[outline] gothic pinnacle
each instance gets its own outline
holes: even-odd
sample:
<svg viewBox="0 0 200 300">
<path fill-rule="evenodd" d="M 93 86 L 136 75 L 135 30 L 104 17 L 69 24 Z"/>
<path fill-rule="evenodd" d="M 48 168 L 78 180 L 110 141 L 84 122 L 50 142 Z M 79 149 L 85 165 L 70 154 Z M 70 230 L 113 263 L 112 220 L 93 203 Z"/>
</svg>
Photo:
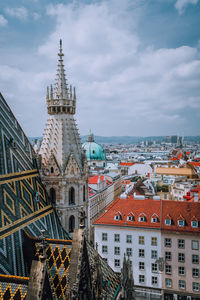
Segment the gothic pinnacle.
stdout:
<svg viewBox="0 0 200 300">
<path fill-rule="evenodd" d="M 47 86 L 46 101 L 47 100 L 49 100 L 49 87 Z"/>
</svg>

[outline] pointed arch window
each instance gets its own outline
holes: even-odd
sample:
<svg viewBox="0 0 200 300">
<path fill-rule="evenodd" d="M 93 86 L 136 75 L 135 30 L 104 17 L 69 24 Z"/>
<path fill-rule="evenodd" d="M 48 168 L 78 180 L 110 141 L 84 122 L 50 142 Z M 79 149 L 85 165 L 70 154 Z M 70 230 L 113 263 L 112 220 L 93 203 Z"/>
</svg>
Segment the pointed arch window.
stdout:
<svg viewBox="0 0 200 300">
<path fill-rule="evenodd" d="M 69 205 L 75 204 L 75 189 L 72 187 L 70 187 L 69 192 Z"/>
<path fill-rule="evenodd" d="M 86 200 L 85 189 L 85 184 L 83 187 L 83 202 L 87 201 Z"/>
<path fill-rule="evenodd" d="M 51 170 L 51 173 L 54 173 L 54 168 L 52 166 L 50 170 Z"/>
<path fill-rule="evenodd" d="M 151 223 L 158 223 L 159 221 L 159 219 L 158 215 L 154 213 L 151 218 Z"/>
<path fill-rule="evenodd" d="M 69 233 L 72 233 L 74 231 L 75 225 L 75 218 L 72 214 L 69 219 Z"/>
<path fill-rule="evenodd" d="M 54 188 L 50 188 L 49 193 L 51 203 L 54 204 L 56 203 L 56 192 Z"/>
</svg>

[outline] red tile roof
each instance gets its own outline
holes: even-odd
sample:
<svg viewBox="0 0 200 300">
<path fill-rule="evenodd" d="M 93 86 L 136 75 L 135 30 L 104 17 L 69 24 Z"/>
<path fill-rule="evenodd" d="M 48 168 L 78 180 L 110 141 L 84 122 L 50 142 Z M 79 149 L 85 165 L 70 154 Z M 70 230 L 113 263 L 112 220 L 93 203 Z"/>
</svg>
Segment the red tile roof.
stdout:
<svg viewBox="0 0 200 300">
<path fill-rule="evenodd" d="M 195 167 L 200 167 L 200 162 L 188 162 Z"/>
<path fill-rule="evenodd" d="M 99 179 L 100 176 L 100 180 L 102 183 L 105 179 L 106 178 L 102 175 L 98 176 L 100 175 L 93 175 L 95 176 L 90 176 L 89 178 L 89 182 L 87 183 L 92 184 L 97 184 L 97 183 Z"/>
<path fill-rule="evenodd" d="M 131 162 L 130 162 L 122 162 L 121 161 L 120 166 L 131 166 L 135 164 Z"/>
<path fill-rule="evenodd" d="M 102 225 L 100 224 L 119 226 L 131 227 L 154 228 L 161 228 L 162 230 L 173 231 L 192 232 L 196 232 L 200 233 L 200 228 L 194 228 L 191 226 L 191 222 L 195 217 L 200 223 L 200 203 L 192 202 L 177 201 L 167 200 L 155 200 L 151 199 L 137 200 L 134 199 L 132 195 L 127 199 L 121 199 L 119 198 L 112 203 L 107 207 L 105 211 L 94 223 L 94 225 Z M 152 223 L 151 218 L 156 214 L 158 217 L 158 223 Z M 134 221 L 127 221 L 127 217 L 132 212 L 134 216 Z M 178 226 L 178 220 L 185 220 L 185 226 L 181 227 Z M 139 216 L 143 216 L 141 215 L 145 215 L 147 221 L 143 222 L 139 222 Z M 114 216 L 120 212 L 122 219 L 120 220 L 115 220 Z M 165 219 L 169 219 L 169 215 L 172 223 L 169 227 L 165 223 Z"/>
</svg>

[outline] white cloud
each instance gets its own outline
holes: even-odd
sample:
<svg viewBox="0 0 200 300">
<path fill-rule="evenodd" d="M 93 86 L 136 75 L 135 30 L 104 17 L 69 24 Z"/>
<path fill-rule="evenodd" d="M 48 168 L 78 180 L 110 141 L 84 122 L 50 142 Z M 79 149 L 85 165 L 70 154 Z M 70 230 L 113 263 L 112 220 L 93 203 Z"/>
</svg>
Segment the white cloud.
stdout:
<svg viewBox="0 0 200 300">
<path fill-rule="evenodd" d="M 198 0 L 177 0 L 175 4 L 175 7 L 180 15 L 184 13 L 186 6 L 188 6 L 190 4 L 196 5 L 198 2 Z"/>
<path fill-rule="evenodd" d="M 32 15 L 34 20 L 38 20 L 40 18 L 40 14 L 36 12 L 35 11 Z"/>
<path fill-rule="evenodd" d="M 6 26 L 8 23 L 7 19 L 2 15 L 0 15 L 0 26 Z"/>
<path fill-rule="evenodd" d="M 18 19 L 22 21 L 25 21 L 26 20 L 28 16 L 28 12 L 26 8 L 24 7 L 18 7 L 14 8 L 10 7 L 6 7 L 8 8 L 5 8 L 5 12 L 8 13 L 6 14 L 12 17 L 16 17 Z"/>
<path fill-rule="evenodd" d="M 55 23 L 55 29 L 46 39 L 45 43 L 38 48 L 38 53 L 33 55 L 28 64 L 27 71 L 13 68 L 6 66 L 1 66 L 0 83 L 5 89 L 11 100 L 17 97 L 20 105 L 15 107 L 19 113 L 26 111 L 22 116 L 26 132 L 30 135 L 41 135 L 44 122 L 46 121 L 45 93 L 47 84 L 54 83 L 56 72 L 56 55 L 58 51 L 59 39 L 63 38 L 64 56 L 67 79 L 77 87 L 77 118 L 81 134 L 86 134 L 91 127 L 96 135 L 166 135 L 184 131 L 185 134 L 198 134 L 198 119 L 194 117 L 200 108 L 199 93 L 200 71 L 199 48 L 184 46 L 176 48 L 162 48 L 158 49 L 151 46 L 144 48 L 143 43 L 138 33 L 137 27 L 139 23 L 141 6 L 137 6 L 140 0 L 135 7 L 130 7 L 134 1 L 111 0 L 90 4 L 82 4 L 75 2 L 65 5 L 50 5 L 46 11 Z M 193 120 L 197 125 L 190 125 L 189 110 L 193 115 Z M 16 94 L 12 97 L 9 93 L 11 84 Z M 33 56 L 40 66 L 37 71 L 36 62 L 32 60 Z M 29 125 L 35 122 L 34 126 Z"/>
</svg>

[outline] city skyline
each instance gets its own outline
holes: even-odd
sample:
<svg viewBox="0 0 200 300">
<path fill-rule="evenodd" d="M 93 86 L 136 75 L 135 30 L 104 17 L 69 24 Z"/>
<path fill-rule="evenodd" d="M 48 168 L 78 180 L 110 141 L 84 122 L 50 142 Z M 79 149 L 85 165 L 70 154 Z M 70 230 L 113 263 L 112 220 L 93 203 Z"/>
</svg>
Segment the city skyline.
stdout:
<svg viewBox="0 0 200 300">
<path fill-rule="evenodd" d="M 155 1 L 150 3 L 146 1 L 69 1 L 53 1 L 47 5 L 36 0 L 28 2 L 21 0 L 17 4 L 12 0 L 0 3 L 0 30 L 1 34 L 0 63 L 1 68 L 0 83 L 1 91 L 16 116 L 20 121 L 25 132 L 30 136 L 41 136 L 43 131 L 47 115 L 45 97 L 47 84 L 55 83 L 57 58 L 60 37 L 63 41 L 64 62 L 68 81 L 77 87 L 77 120 L 81 135 L 88 134 L 90 127 L 95 135 L 108 136 L 118 136 L 122 135 L 133 136 L 168 135 L 178 134 L 185 135 L 199 135 L 198 129 L 200 98 L 198 91 L 200 76 L 199 42 L 200 30 L 198 26 L 198 18 L 200 14 L 200 4 L 199 0 Z"/>
</svg>

